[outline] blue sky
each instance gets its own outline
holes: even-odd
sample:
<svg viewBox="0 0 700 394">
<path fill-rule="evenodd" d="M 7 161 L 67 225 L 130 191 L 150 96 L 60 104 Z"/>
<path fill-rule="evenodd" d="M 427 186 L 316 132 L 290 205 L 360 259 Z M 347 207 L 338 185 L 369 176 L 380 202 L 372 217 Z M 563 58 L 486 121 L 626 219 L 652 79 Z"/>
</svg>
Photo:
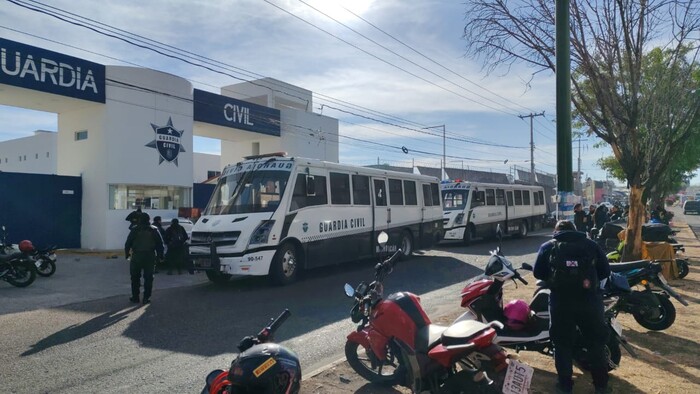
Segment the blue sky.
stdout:
<svg viewBox="0 0 700 394">
<path fill-rule="evenodd" d="M 519 66 L 486 74 L 478 63 L 464 57 L 463 24 L 464 6 L 460 1 L 428 0 L 277 0 L 137 1 L 101 2 L 78 0 L 51 0 L 51 6 L 246 70 L 222 75 L 142 49 L 7 2 L 0 3 L 0 37 L 110 65 L 136 65 L 160 70 L 187 78 L 198 88 L 218 93 L 218 87 L 252 79 L 251 74 L 270 77 L 314 91 L 314 111 L 340 119 L 340 162 L 358 164 L 388 163 L 398 165 L 439 165 L 443 150 L 441 127 L 428 127 L 446 124 L 448 166 L 507 172 L 512 164 L 530 168 L 530 122 L 517 116 L 546 112 L 534 121 L 535 166 L 538 170 L 556 174 L 554 74 L 531 76 L 532 70 Z M 35 129 L 56 130 L 56 115 L 0 106 L 0 141 L 31 135 Z M 594 161 L 611 153 L 608 148 L 594 148 L 597 139 L 590 135 L 581 145 L 581 170 L 589 177 L 605 180 L 605 174 Z M 219 142 L 195 136 L 195 152 L 219 153 Z M 573 168 L 577 168 L 578 145 L 574 145 Z M 402 127 L 371 120 L 366 117 L 384 120 Z M 408 155 L 394 147 L 408 147 Z M 329 107 L 362 115 L 358 117 Z"/>
</svg>

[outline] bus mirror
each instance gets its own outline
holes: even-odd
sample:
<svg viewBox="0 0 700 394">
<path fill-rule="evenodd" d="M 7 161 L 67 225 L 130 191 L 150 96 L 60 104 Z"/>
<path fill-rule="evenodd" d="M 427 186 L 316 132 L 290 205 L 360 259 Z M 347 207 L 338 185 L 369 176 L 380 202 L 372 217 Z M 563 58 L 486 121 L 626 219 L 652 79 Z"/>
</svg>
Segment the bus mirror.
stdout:
<svg viewBox="0 0 700 394">
<path fill-rule="evenodd" d="M 387 233 L 383 231 L 378 235 L 377 241 L 378 245 L 382 248 L 386 245 L 389 239 L 389 237 Z"/>
<path fill-rule="evenodd" d="M 306 195 L 309 196 L 314 196 L 316 195 L 315 188 L 315 183 L 314 176 L 308 175 L 306 177 Z"/>
</svg>

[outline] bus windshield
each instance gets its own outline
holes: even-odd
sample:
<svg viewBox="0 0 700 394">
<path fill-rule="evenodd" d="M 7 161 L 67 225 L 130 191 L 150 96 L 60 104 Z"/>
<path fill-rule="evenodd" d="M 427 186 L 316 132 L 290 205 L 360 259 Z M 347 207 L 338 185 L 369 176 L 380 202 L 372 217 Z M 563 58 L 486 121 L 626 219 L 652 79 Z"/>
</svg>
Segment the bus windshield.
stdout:
<svg viewBox="0 0 700 394">
<path fill-rule="evenodd" d="M 463 190 L 445 190 L 442 192 L 443 202 L 443 210 L 463 210 L 466 206 L 469 189 Z"/>
<path fill-rule="evenodd" d="M 261 169 L 231 173 L 220 178 L 210 201 L 203 215 L 221 215 L 260 212 L 274 212 L 279 205 L 287 185 L 291 171 L 282 169 L 266 170 Z"/>
</svg>

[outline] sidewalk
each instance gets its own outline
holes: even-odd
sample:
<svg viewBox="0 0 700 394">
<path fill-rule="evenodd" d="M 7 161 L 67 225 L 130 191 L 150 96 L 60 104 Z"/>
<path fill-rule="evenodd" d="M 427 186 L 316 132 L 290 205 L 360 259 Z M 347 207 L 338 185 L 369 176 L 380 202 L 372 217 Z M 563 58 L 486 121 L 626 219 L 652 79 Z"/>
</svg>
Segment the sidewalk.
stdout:
<svg viewBox="0 0 700 394">
<path fill-rule="evenodd" d="M 18 288 L 0 280 L 0 314 L 14 313 L 44 308 L 48 308 L 122 295 L 127 299 L 131 295 L 129 269 L 129 263 L 124 259 L 123 251 L 93 252 L 64 250 L 57 254 L 57 268 L 55 274 L 49 277 L 39 277 L 27 288 Z M 168 275 L 162 270 L 154 276 L 154 301 L 158 296 L 157 290 L 178 287 L 189 286 L 209 282 L 203 273 L 189 275 L 186 271 L 181 275 Z"/>
</svg>

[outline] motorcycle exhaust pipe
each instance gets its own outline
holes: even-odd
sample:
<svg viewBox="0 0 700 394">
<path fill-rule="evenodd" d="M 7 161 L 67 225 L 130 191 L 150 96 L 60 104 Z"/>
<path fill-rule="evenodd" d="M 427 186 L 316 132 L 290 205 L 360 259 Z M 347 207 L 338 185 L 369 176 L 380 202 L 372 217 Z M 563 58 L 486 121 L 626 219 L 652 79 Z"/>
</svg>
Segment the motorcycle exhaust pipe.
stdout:
<svg viewBox="0 0 700 394">
<path fill-rule="evenodd" d="M 661 274 L 657 274 L 659 275 L 659 286 L 670 295 L 680 302 L 683 305 L 687 307 L 689 306 L 689 303 L 680 295 L 668 285 L 662 277 L 660 277 Z"/>
</svg>

